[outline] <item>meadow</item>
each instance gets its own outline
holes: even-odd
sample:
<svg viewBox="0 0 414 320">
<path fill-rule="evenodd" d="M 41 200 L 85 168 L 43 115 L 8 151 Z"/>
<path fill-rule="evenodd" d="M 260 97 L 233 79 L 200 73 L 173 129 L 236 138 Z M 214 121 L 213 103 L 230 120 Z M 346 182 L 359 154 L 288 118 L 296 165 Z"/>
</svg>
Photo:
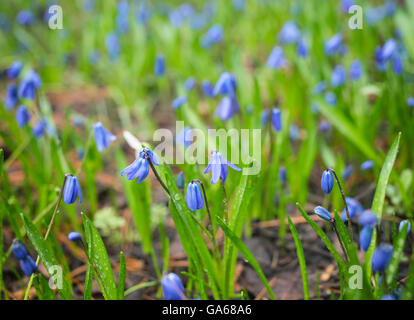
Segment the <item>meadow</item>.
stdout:
<svg viewBox="0 0 414 320">
<path fill-rule="evenodd" d="M 68 1 L 17 0 L 0 2 L 0 296 L 1 300 L 137 300 L 271 300 L 275 299 L 336 300 L 414 300 L 413 210 L 414 116 L 414 1 L 314 0 L 246 0 L 168 1 L 124 0 L 116 1 L 74 0 Z"/>
</svg>

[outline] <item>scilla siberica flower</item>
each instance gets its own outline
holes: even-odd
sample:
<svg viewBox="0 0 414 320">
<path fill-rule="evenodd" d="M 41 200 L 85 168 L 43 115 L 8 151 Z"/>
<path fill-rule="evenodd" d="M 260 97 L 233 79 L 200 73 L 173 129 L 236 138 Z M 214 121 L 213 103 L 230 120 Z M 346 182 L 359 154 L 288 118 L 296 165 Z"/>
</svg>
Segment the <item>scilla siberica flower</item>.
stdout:
<svg viewBox="0 0 414 320">
<path fill-rule="evenodd" d="M 335 34 L 335 35 L 326 41 L 324 45 L 324 51 L 326 55 L 331 56 L 337 53 L 339 53 L 342 45 L 343 37 L 341 34 Z"/>
<path fill-rule="evenodd" d="M 318 206 L 314 208 L 315 215 L 316 214 L 321 218 L 327 221 L 331 221 L 332 218 L 330 212 L 323 207 L 322 206 Z"/>
<path fill-rule="evenodd" d="M 63 194 L 63 198 L 64 202 L 68 205 L 73 203 L 75 202 L 77 197 L 79 197 L 79 203 L 83 202 L 82 201 L 82 195 L 80 187 L 80 185 L 76 176 L 70 176 L 67 176 Z"/>
<path fill-rule="evenodd" d="M 161 284 L 164 298 L 166 300 L 182 300 L 186 298 L 184 294 L 184 288 L 182 283 L 179 277 L 174 273 L 170 273 L 165 275 L 164 275 L 161 280 Z"/>
<path fill-rule="evenodd" d="M 330 106 L 335 107 L 337 103 L 337 98 L 335 93 L 330 91 L 325 93 L 324 98 L 325 100 Z"/>
<path fill-rule="evenodd" d="M 16 239 L 14 239 L 11 248 L 12 252 L 15 257 L 20 260 L 25 258 L 28 254 L 28 252 L 25 246 Z"/>
<path fill-rule="evenodd" d="M 202 89 L 206 97 L 210 97 L 209 98 L 214 96 L 213 87 L 210 81 L 206 80 L 205 79 L 202 83 Z"/>
<path fill-rule="evenodd" d="M 354 217 L 363 213 L 364 209 L 360 203 L 355 199 L 351 197 L 346 197 L 346 203 L 348 208 L 350 219 L 354 218 Z M 347 217 L 346 210 L 345 207 L 342 211 L 341 219 L 345 222 L 347 221 Z"/>
<path fill-rule="evenodd" d="M 117 3 L 117 13 L 116 20 L 117 30 L 122 34 L 126 34 L 129 30 L 129 3 L 126 1 L 122 1 Z"/>
<path fill-rule="evenodd" d="M 363 70 L 362 69 L 362 65 L 360 61 L 358 60 L 354 60 L 351 64 L 349 70 L 350 77 L 354 80 L 358 80 L 361 78 Z"/>
<path fill-rule="evenodd" d="M 211 158 L 209 163 L 204 172 L 205 174 L 211 171 L 211 184 L 215 184 L 221 179 L 224 184 L 228 174 L 228 170 L 227 166 L 237 171 L 243 170 L 239 168 L 223 157 L 223 155 L 219 152 L 213 151 L 211 154 Z"/>
<path fill-rule="evenodd" d="M 410 97 L 408 98 L 406 104 L 407 102 L 407 106 L 412 107 L 414 107 L 414 97 Z"/>
<path fill-rule="evenodd" d="M 342 178 L 344 181 L 348 180 L 353 171 L 353 167 L 352 165 L 348 165 L 344 170 L 342 173 Z"/>
<path fill-rule="evenodd" d="M 39 76 L 34 70 L 30 70 L 22 81 L 19 88 L 19 97 L 28 99 L 33 100 L 35 96 L 35 92 L 40 88 L 42 84 L 41 80 Z"/>
<path fill-rule="evenodd" d="M 393 252 L 393 248 L 391 245 L 387 244 L 380 244 L 376 249 L 373 254 L 371 263 L 372 265 L 372 271 L 375 272 L 383 272 L 386 268 L 390 262 L 392 257 Z"/>
<path fill-rule="evenodd" d="M 364 162 L 363 162 L 360 167 L 361 170 L 365 171 L 369 170 L 373 168 L 374 164 L 372 160 L 368 160 Z"/>
<path fill-rule="evenodd" d="M 344 84 L 346 79 L 346 73 L 345 68 L 341 65 L 337 65 L 332 72 L 331 77 L 331 84 L 333 88 L 340 86 Z"/>
<path fill-rule="evenodd" d="M 334 184 L 334 180 L 332 172 L 328 169 L 324 171 L 321 178 L 321 187 L 323 191 L 327 194 L 330 194 L 333 188 Z"/>
<path fill-rule="evenodd" d="M 407 228 L 407 235 L 411 230 L 411 224 L 408 220 L 404 220 L 400 222 L 399 227 L 399 232 L 401 232 L 401 231 L 406 224 L 408 225 Z"/>
<path fill-rule="evenodd" d="M 109 145 L 111 142 L 116 140 L 117 138 L 104 128 L 101 122 L 97 122 L 93 124 L 94 134 L 94 138 L 96 145 L 98 151 L 101 152 L 109 147 Z"/>
<path fill-rule="evenodd" d="M 20 105 L 17 109 L 16 114 L 16 120 L 19 126 L 19 127 L 23 127 L 29 122 L 30 118 L 31 117 L 29 112 L 25 106 L 24 105 Z"/>
<path fill-rule="evenodd" d="M 297 48 L 297 52 L 298 56 L 302 58 L 306 58 L 308 55 L 309 48 L 308 50 L 308 45 L 305 39 L 301 39 L 298 43 Z"/>
<path fill-rule="evenodd" d="M 186 91 L 191 91 L 194 87 L 196 83 L 196 81 L 194 77 L 191 77 L 187 78 L 184 84 L 184 87 Z"/>
<path fill-rule="evenodd" d="M 266 64 L 269 68 L 278 70 L 279 69 L 286 66 L 287 65 L 287 61 L 284 56 L 283 49 L 279 46 L 275 46 L 269 56 Z"/>
<path fill-rule="evenodd" d="M 300 40 L 301 36 L 301 33 L 299 29 L 296 24 L 292 21 L 287 21 L 284 25 L 278 35 L 278 40 L 280 44 L 289 44 L 296 43 Z"/>
<path fill-rule="evenodd" d="M 237 86 L 237 82 L 235 76 L 228 72 L 223 72 L 220 76 L 215 86 L 213 91 L 214 95 L 218 95 L 219 94 L 223 96 L 225 95 L 234 96 Z"/>
<path fill-rule="evenodd" d="M 200 42 L 203 48 L 208 49 L 213 45 L 221 42 L 223 38 L 223 29 L 221 25 L 213 25 L 200 40 Z"/>
<path fill-rule="evenodd" d="M 363 227 L 360 233 L 360 239 L 359 237 L 361 249 L 365 252 L 367 252 L 368 249 L 371 242 L 372 237 L 374 228 L 373 226 L 366 225 L 368 226 Z"/>
<path fill-rule="evenodd" d="M 10 84 L 7 88 L 6 95 L 4 103 L 7 110 L 9 110 L 13 108 L 17 103 L 19 98 L 18 93 L 18 89 L 16 85 L 14 84 Z"/>
<path fill-rule="evenodd" d="M 272 111 L 272 120 L 271 118 L 273 128 L 278 132 L 280 132 L 282 128 L 282 123 L 281 112 L 279 108 L 273 108 Z"/>
<path fill-rule="evenodd" d="M 28 26 L 33 24 L 35 19 L 33 14 L 31 11 L 27 10 L 23 10 L 18 13 L 16 18 L 18 23 L 21 25 L 23 25 Z"/>
<path fill-rule="evenodd" d="M 156 58 L 154 68 L 154 72 L 157 77 L 160 77 L 164 75 L 165 71 L 165 60 L 163 55 L 157 55 Z"/>
<path fill-rule="evenodd" d="M 178 133 L 175 139 L 176 144 L 182 144 L 186 147 L 190 146 L 192 142 L 193 138 L 193 136 L 191 128 L 188 126 L 186 126 Z"/>
<path fill-rule="evenodd" d="M 142 182 L 148 175 L 149 171 L 149 158 L 154 165 L 159 165 L 158 156 L 151 150 L 147 148 L 143 148 L 139 153 L 138 157 L 134 161 L 134 162 L 127 167 L 121 171 L 121 176 L 127 175 L 126 176 L 128 180 L 134 180 L 138 178 L 138 184 Z"/>
<path fill-rule="evenodd" d="M 240 109 L 238 101 L 236 97 L 234 96 L 226 96 L 224 97 L 223 97 L 219 104 L 214 113 L 214 116 L 218 116 L 222 121 L 227 120 L 233 117 L 233 115 L 240 112 Z"/>
<path fill-rule="evenodd" d="M 178 97 L 172 102 L 172 106 L 174 110 L 175 110 L 181 107 L 187 100 L 187 96 L 183 95 Z"/>
<path fill-rule="evenodd" d="M 7 76 L 9 79 L 13 79 L 17 78 L 23 66 L 22 62 L 18 61 L 16 61 L 12 63 L 7 70 Z"/>
<path fill-rule="evenodd" d="M 190 182 L 187 187 L 186 200 L 187 205 L 190 210 L 194 212 L 194 211 L 203 209 L 204 205 L 204 201 L 200 187 L 198 183 L 196 182 Z"/>
<path fill-rule="evenodd" d="M 68 240 L 73 242 L 80 241 L 82 238 L 81 234 L 77 232 L 70 232 L 68 235 Z"/>
<path fill-rule="evenodd" d="M 15 257 L 19 260 L 22 271 L 28 276 L 30 276 L 37 271 L 37 266 L 35 262 L 31 256 L 29 255 L 27 250 L 24 245 L 15 239 L 13 242 L 12 247 L 12 252 Z"/>
<path fill-rule="evenodd" d="M 105 46 L 107 50 L 109 57 L 112 60 L 114 60 L 119 56 L 120 52 L 120 45 L 118 37 L 114 32 L 107 34 L 106 38 L 105 39 Z"/>
<path fill-rule="evenodd" d="M 177 176 L 176 181 L 176 182 L 179 189 L 184 189 L 185 185 L 185 177 L 183 172 L 181 170 Z"/>
</svg>

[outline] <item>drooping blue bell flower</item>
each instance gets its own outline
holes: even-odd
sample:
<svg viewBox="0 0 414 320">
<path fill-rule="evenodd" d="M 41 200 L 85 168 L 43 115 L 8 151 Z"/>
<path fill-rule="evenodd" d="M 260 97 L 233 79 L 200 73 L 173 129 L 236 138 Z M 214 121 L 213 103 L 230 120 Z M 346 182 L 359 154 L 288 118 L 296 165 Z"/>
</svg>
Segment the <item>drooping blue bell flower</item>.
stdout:
<svg viewBox="0 0 414 320">
<path fill-rule="evenodd" d="M 181 170 L 177 176 L 177 180 L 176 178 L 177 185 L 179 189 L 184 189 L 185 185 L 185 177 L 183 172 Z"/>
<path fill-rule="evenodd" d="M 201 37 L 200 42 L 203 48 L 208 49 L 214 45 L 215 44 L 222 42 L 223 38 L 223 29 L 221 25 L 214 25 L 207 31 L 205 35 Z"/>
<path fill-rule="evenodd" d="M 414 107 L 414 97 L 410 97 L 408 98 L 406 104 L 407 102 L 407 106 L 412 107 Z"/>
<path fill-rule="evenodd" d="M 185 127 L 178 133 L 175 139 L 176 144 L 182 144 L 186 147 L 190 146 L 193 140 L 192 131 L 191 127 L 187 126 Z"/>
<path fill-rule="evenodd" d="M 214 117 L 215 116 L 221 117 L 219 118 L 224 121 L 229 119 L 233 117 L 234 115 L 235 114 L 240 112 L 240 109 L 238 101 L 236 97 L 234 96 L 224 96 L 220 102 L 214 113 Z"/>
<path fill-rule="evenodd" d="M 316 214 L 321 218 L 327 221 L 331 221 L 332 220 L 331 213 L 323 207 L 322 206 L 318 206 L 314 208 L 315 215 Z"/>
<path fill-rule="evenodd" d="M 228 168 L 226 167 L 229 167 L 237 171 L 243 170 L 236 166 L 226 159 L 223 156 L 220 152 L 213 151 L 211 155 L 211 158 L 209 163 L 204 172 L 205 174 L 211 171 L 211 184 L 215 184 L 221 179 L 224 184 L 228 174 Z"/>
<path fill-rule="evenodd" d="M 360 216 L 358 221 L 361 226 L 373 226 L 377 225 L 378 221 L 378 219 L 376 215 L 370 210 L 364 210 Z"/>
<path fill-rule="evenodd" d="M 360 167 L 361 170 L 365 171 L 369 170 L 373 168 L 374 164 L 372 160 L 368 160 L 364 162 L 363 162 Z"/>
<path fill-rule="evenodd" d="M 68 233 L 68 240 L 73 242 L 80 241 L 82 238 L 81 234 L 77 232 L 73 232 L 75 231 Z"/>
<path fill-rule="evenodd" d="M 25 258 L 28 254 L 28 252 L 25 246 L 20 242 L 16 239 L 14 239 L 11 248 L 12 252 L 15 257 L 20 260 Z"/>
<path fill-rule="evenodd" d="M 36 263 L 30 255 L 27 255 L 25 258 L 20 260 L 20 264 L 21 268 L 26 275 L 29 276 L 30 276 L 37 271 L 38 267 L 37 267 Z"/>
<path fill-rule="evenodd" d="M 161 284 L 164 298 L 166 300 L 181 300 L 185 299 L 184 290 L 183 284 L 182 283 L 179 277 L 174 273 L 170 273 L 165 275 L 164 275 L 161 280 Z"/>
<path fill-rule="evenodd" d="M 184 96 L 180 96 L 175 99 L 172 104 L 173 109 L 175 110 L 181 107 L 187 100 L 187 96 L 183 95 Z"/>
<path fill-rule="evenodd" d="M 348 165 L 344 170 L 342 173 L 342 178 L 344 181 L 348 180 L 348 179 L 352 173 L 353 171 L 353 167 L 352 165 Z"/>
<path fill-rule="evenodd" d="M 327 194 L 330 194 L 333 188 L 334 184 L 334 179 L 333 175 L 331 171 L 327 169 L 322 173 L 321 180 L 321 187 L 323 191 Z"/>
<path fill-rule="evenodd" d="M 282 129 L 282 119 L 281 112 L 279 108 L 273 108 L 272 111 L 272 120 L 271 118 L 273 128 L 278 132 L 280 132 Z"/>
<path fill-rule="evenodd" d="M 205 79 L 202 83 L 202 89 L 206 97 L 214 97 L 213 87 L 210 81 L 206 80 Z"/>
<path fill-rule="evenodd" d="M 223 72 L 220 76 L 214 87 L 213 91 L 214 95 L 218 95 L 219 94 L 223 96 L 228 95 L 232 97 L 236 95 L 235 94 L 237 86 L 237 82 L 235 76 L 228 72 Z"/>
<path fill-rule="evenodd" d="M 402 60 L 399 54 L 396 54 L 393 59 L 392 62 L 393 60 L 392 68 L 393 72 L 397 75 L 401 75 L 403 71 L 403 65 Z"/>
<path fill-rule="evenodd" d="M 298 56 L 302 58 L 306 58 L 308 55 L 308 50 L 309 52 L 308 45 L 305 39 L 302 38 L 298 43 L 297 48 L 297 52 Z"/>
<path fill-rule="evenodd" d="M 393 247 L 389 244 L 380 244 L 376 249 L 373 254 L 371 263 L 372 265 L 372 270 L 374 273 L 377 272 L 383 272 L 386 268 L 390 262 L 393 254 Z"/>
<path fill-rule="evenodd" d="M 397 41 L 391 38 L 387 40 L 381 49 L 380 56 L 381 57 L 379 57 L 382 62 L 386 62 L 392 59 L 397 50 Z"/>
<path fill-rule="evenodd" d="M 354 198 L 350 197 L 346 197 L 345 199 L 348 208 L 349 214 L 349 215 L 351 219 L 357 216 L 357 215 L 361 215 L 363 213 L 364 209 L 360 203 L 359 202 L 359 201 Z M 347 221 L 346 209 L 344 208 L 342 211 L 341 219 L 345 222 Z"/>
<path fill-rule="evenodd" d="M 16 113 L 16 120 L 18 124 L 21 128 L 25 126 L 29 121 L 31 117 L 30 113 L 24 105 L 21 105 L 17 108 Z"/>
<path fill-rule="evenodd" d="M 75 202 L 77 197 L 78 197 L 80 204 L 82 201 L 82 195 L 80 185 L 76 176 L 67 176 L 63 194 L 63 198 L 64 202 L 68 205 L 73 203 Z"/>
<path fill-rule="evenodd" d="M 195 210 L 199 210 L 203 209 L 204 205 L 204 201 L 202 193 L 199 184 L 196 182 L 190 182 L 187 187 L 186 198 L 186 202 L 189 209 L 194 212 Z"/>
<path fill-rule="evenodd" d="M 108 53 L 110 59 L 113 60 L 117 59 L 119 55 L 121 50 L 120 47 L 119 39 L 116 33 L 112 32 L 108 34 L 107 34 L 105 38 L 105 46 Z"/>
<path fill-rule="evenodd" d="M 278 46 L 275 46 L 269 56 L 266 63 L 269 68 L 277 70 L 287 65 L 287 60 L 285 59 L 282 47 Z"/>
<path fill-rule="evenodd" d="M 341 65 L 337 65 L 332 72 L 331 77 L 331 84 L 333 88 L 340 86 L 344 84 L 346 79 L 346 73 L 345 68 Z"/>
<path fill-rule="evenodd" d="M 406 224 L 408 225 L 407 230 L 407 235 L 411 230 L 411 224 L 408 220 L 404 220 L 400 222 L 399 227 L 399 232 L 401 232 L 401 231 Z"/>
<path fill-rule="evenodd" d="M 351 64 L 349 69 L 349 73 L 350 77 L 354 80 L 358 80 L 361 78 L 362 74 L 363 71 L 361 62 L 358 60 L 354 60 Z"/>
<path fill-rule="evenodd" d="M 14 79 L 18 77 L 23 67 L 23 63 L 20 61 L 16 61 L 12 63 L 7 70 L 7 77 L 10 79 Z"/>
<path fill-rule="evenodd" d="M 325 89 L 327 88 L 326 82 L 325 81 L 321 81 L 317 83 L 313 89 L 313 93 L 317 95 L 322 94 Z"/>
<path fill-rule="evenodd" d="M 321 132 L 327 132 L 331 127 L 330 123 L 328 121 L 324 120 L 320 122 L 318 128 Z"/>
<path fill-rule="evenodd" d="M 160 77 L 164 75 L 165 71 L 165 61 L 164 56 L 159 54 L 156 57 L 154 68 L 154 72 L 157 77 Z"/>
<path fill-rule="evenodd" d="M 341 34 L 335 34 L 335 35 L 326 41 L 324 45 L 324 51 L 326 55 L 331 56 L 339 52 L 342 45 L 343 37 Z"/>
<path fill-rule="evenodd" d="M 335 107 L 337 103 L 337 98 L 335 93 L 330 91 L 329 91 L 325 93 L 324 98 L 325 100 L 330 106 Z"/>
<path fill-rule="evenodd" d="M 184 84 L 184 87 L 186 91 L 191 91 L 194 87 L 196 83 L 196 81 L 194 77 L 191 77 L 187 78 Z"/>
<path fill-rule="evenodd" d="M 17 15 L 16 17 L 17 21 L 20 25 L 29 26 L 33 24 L 35 20 L 35 18 L 33 14 L 30 10 L 21 10 Z"/>
<path fill-rule="evenodd" d="M 286 168 L 285 166 L 281 166 L 279 169 L 279 179 L 282 183 L 286 182 L 287 177 L 287 173 Z"/>
<path fill-rule="evenodd" d="M 287 21 L 283 26 L 281 30 L 278 35 L 278 40 L 280 44 L 289 44 L 296 43 L 300 40 L 301 36 L 301 33 L 299 29 L 296 24 L 292 21 Z"/>
<path fill-rule="evenodd" d="M 17 86 L 14 84 L 10 84 L 7 88 L 6 94 L 4 102 L 6 109 L 7 110 L 11 110 L 17 103 L 19 99 L 18 90 Z"/>
<path fill-rule="evenodd" d="M 98 151 L 101 152 L 109 147 L 109 145 L 111 142 L 116 140 L 117 138 L 107 130 L 104 128 L 101 122 L 97 122 L 93 124 L 94 136 L 95 143 Z"/>
<path fill-rule="evenodd" d="M 18 94 L 19 92 L 19 97 L 32 100 L 35 98 L 36 89 L 37 90 L 41 87 L 42 83 L 40 77 L 34 70 L 30 70 L 26 75 L 20 84 Z"/>
<path fill-rule="evenodd" d="M 368 252 L 367 251 L 370 245 L 373 233 L 374 227 L 369 225 L 363 227 L 360 233 L 360 245 L 361 247 L 364 252 Z"/>
<path fill-rule="evenodd" d="M 148 175 L 149 171 L 149 158 L 154 165 L 159 165 L 158 157 L 151 149 L 145 148 L 140 151 L 138 157 L 134 161 L 134 162 L 127 167 L 121 171 L 121 176 L 127 175 L 126 176 L 128 180 L 133 180 L 138 179 L 138 184 L 142 182 Z"/>
<path fill-rule="evenodd" d="M 129 30 L 129 3 L 126 1 L 119 1 L 117 5 L 117 13 L 116 20 L 117 30 L 122 34 L 126 34 Z"/>
</svg>

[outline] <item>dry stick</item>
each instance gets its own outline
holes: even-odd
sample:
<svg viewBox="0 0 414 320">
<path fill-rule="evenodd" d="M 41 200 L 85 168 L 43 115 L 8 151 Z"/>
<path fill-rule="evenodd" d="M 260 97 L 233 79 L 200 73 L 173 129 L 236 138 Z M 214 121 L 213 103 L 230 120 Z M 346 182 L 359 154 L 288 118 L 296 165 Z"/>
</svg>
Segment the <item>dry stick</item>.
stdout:
<svg viewBox="0 0 414 320">
<path fill-rule="evenodd" d="M 338 178 L 334 169 L 330 168 L 327 170 L 330 170 L 333 174 L 337 182 L 339 190 L 340 190 L 345 207 L 348 223 L 348 231 L 350 235 L 350 239 L 351 243 L 353 242 L 353 238 L 352 225 L 350 217 L 348 208 L 345 197 L 344 192 L 342 188 Z"/>
<path fill-rule="evenodd" d="M 65 186 L 67 179 L 68 176 L 74 176 L 71 174 L 65 174 L 64 180 L 60 192 L 59 197 L 57 202 L 46 232 L 44 238 L 45 242 L 47 240 L 52 228 L 53 223 L 58 210 L 58 208 L 62 198 Z M 24 300 L 28 300 L 29 293 L 34 277 L 34 272 L 31 276 L 25 293 Z M 38 265 L 40 261 L 40 257 L 39 254 L 36 260 L 36 265 Z"/>
</svg>

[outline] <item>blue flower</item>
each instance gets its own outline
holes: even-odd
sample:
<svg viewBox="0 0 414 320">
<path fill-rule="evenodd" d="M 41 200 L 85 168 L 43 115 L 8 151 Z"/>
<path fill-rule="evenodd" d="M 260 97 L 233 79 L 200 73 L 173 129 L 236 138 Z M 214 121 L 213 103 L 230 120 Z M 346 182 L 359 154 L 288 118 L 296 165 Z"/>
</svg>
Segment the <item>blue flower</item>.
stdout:
<svg viewBox="0 0 414 320">
<path fill-rule="evenodd" d="M 235 76 L 228 72 L 223 72 L 220 76 L 217 82 L 214 87 L 214 88 L 213 92 L 215 96 L 219 94 L 223 96 L 225 95 L 234 96 L 237 86 L 237 82 Z"/>
<path fill-rule="evenodd" d="M 204 205 L 204 201 L 200 187 L 198 183 L 196 182 L 190 182 L 187 187 L 186 200 L 187 205 L 190 210 L 194 212 L 194 211 L 198 209 L 199 210 L 203 209 Z"/>
<path fill-rule="evenodd" d="M 396 297 L 390 294 L 386 294 L 380 299 L 383 300 L 397 300 Z"/>
<path fill-rule="evenodd" d="M 348 180 L 348 179 L 352 173 L 353 169 L 353 166 L 352 165 L 348 165 L 342 173 L 342 178 L 344 181 Z"/>
<path fill-rule="evenodd" d="M 30 113 L 24 105 L 20 105 L 17 109 L 16 114 L 16 119 L 19 126 L 20 127 L 24 127 L 29 121 L 31 117 Z"/>
<path fill-rule="evenodd" d="M 331 84 L 335 89 L 335 87 L 343 85 L 346 79 L 346 73 L 345 68 L 341 65 L 339 65 L 334 68 L 334 69 L 331 76 Z"/>
<path fill-rule="evenodd" d="M 352 219 L 353 218 L 357 215 L 362 213 L 364 210 L 364 209 L 360 203 L 355 199 L 351 197 L 346 197 L 346 202 L 348 209 L 350 218 Z M 342 210 L 342 214 L 341 217 L 344 222 L 347 221 L 346 209 L 345 208 Z"/>
<path fill-rule="evenodd" d="M 406 224 L 408 224 L 407 231 L 407 235 L 411 230 L 411 224 L 408 220 L 404 220 L 400 222 L 399 227 L 399 232 L 401 232 L 401 231 Z"/>
<path fill-rule="evenodd" d="M 335 107 L 337 103 L 337 101 L 336 94 L 333 92 L 330 91 L 325 93 L 324 98 L 327 103 L 333 107 Z"/>
<path fill-rule="evenodd" d="M 318 206 L 314 208 L 315 215 L 316 214 L 321 218 L 327 221 L 331 221 L 332 220 L 331 213 L 323 207 L 322 206 Z"/>
<path fill-rule="evenodd" d="M 353 5 L 355 4 L 353 0 L 342 0 L 341 3 L 341 10 L 346 13 L 348 13 L 349 8 Z"/>
<path fill-rule="evenodd" d="M 375 272 L 383 272 L 386 268 L 391 260 L 393 252 L 393 248 L 391 245 L 387 244 L 380 244 L 376 249 L 373 254 L 371 264 L 372 262 L 372 271 Z"/>
<path fill-rule="evenodd" d="M 176 144 L 182 144 L 186 146 L 184 147 L 188 147 L 190 145 L 191 145 L 193 139 L 192 135 L 192 131 L 190 127 L 188 126 L 186 126 L 178 133 L 175 140 Z"/>
<path fill-rule="evenodd" d="M 287 65 L 287 61 L 284 56 L 283 49 L 279 46 L 275 46 L 269 56 L 267 62 L 267 66 L 270 68 L 278 70 L 279 69 L 286 66 Z"/>
<path fill-rule="evenodd" d="M 360 233 L 360 245 L 363 251 L 366 252 L 368 249 L 371 242 L 373 232 L 374 228 L 373 226 L 368 225 L 363 227 Z"/>
<path fill-rule="evenodd" d="M 151 15 L 151 10 L 146 3 L 142 3 L 137 6 L 135 14 L 135 18 L 139 24 L 146 25 L 148 22 Z"/>
<path fill-rule="evenodd" d="M 111 60 L 114 60 L 119 56 L 120 52 L 120 45 L 118 37 L 114 32 L 107 34 L 105 40 L 105 46 Z"/>
<path fill-rule="evenodd" d="M 284 25 L 278 35 L 278 40 L 280 44 L 289 44 L 296 43 L 300 40 L 301 36 L 301 33 L 299 29 L 296 24 L 292 21 L 287 21 Z"/>
<path fill-rule="evenodd" d="M 221 25 L 213 25 L 200 40 L 200 42 L 203 48 L 208 49 L 213 45 L 222 42 L 223 38 L 223 29 Z"/>
<path fill-rule="evenodd" d="M 12 252 L 15 257 L 20 260 L 25 258 L 28 254 L 28 252 L 25 246 L 20 242 L 16 239 L 14 239 L 11 248 Z"/>
<path fill-rule="evenodd" d="M 79 203 L 83 202 L 82 201 L 82 195 L 80 187 L 80 185 L 76 176 L 67 176 L 67 177 L 64 189 L 63 196 L 64 201 L 67 205 L 71 204 L 75 202 L 77 197 L 79 197 Z"/>
<path fill-rule="evenodd" d="M 34 70 L 30 70 L 22 81 L 19 88 L 19 97 L 28 99 L 33 100 L 34 100 L 36 91 L 40 88 L 42 84 L 41 80 L 39 76 Z"/>
<path fill-rule="evenodd" d="M 202 83 L 202 89 L 204 93 L 207 97 L 214 97 L 213 87 L 210 81 L 206 80 L 205 79 Z M 414 104 L 414 100 L 413 98 L 413 102 Z"/>
<path fill-rule="evenodd" d="M 191 77 L 187 78 L 184 84 L 185 90 L 187 91 L 191 91 L 194 87 L 196 83 L 196 81 L 194 77 Z"/>
<path fill-rule="evenodd" d="M 308 53 L 308 45 L 305 39 L 301 39 L 298 43 L 297 48 L 297 52 L 298 56 L 303 58 L 307 57 Z"/>
<path fill-rule="evenodd" d="M 325 81 L 321 81 L 317 83 L 313 89 L 313 93 L 317 95 L 321 94 L 325 90 L 327 86 Z"/>
<path fill-rule="evenodd" d="M 289 128 L 289 134 L 290 138 L 292 141 L 296 141 L 299 140 L 299 127 L 295 124 L 291 124 Z"/>
<path fill-rule="evenodd" d="M 243 170 L 239 168 L 223 157 L 223 155 L 219 152 L 213 151 L 211 155 L 211 158 L 209 163 L 204 172 L 205 174 L 211 171 L 211 184 L 215 184 L 221 179 L 224 184 L 228 174 L 228 170 L 227 166 L 237 171 Z"/>
<path fill-rule="evenodd" d="M 12 63 L 7 70 L 7 76 L 9 79 L 13 79 L 17 78 L 20 72 L 21 71 L 23 66 L 22 62 L 18 61 L 16 61 Z"/>
<path fill-rule="evenodd" d="M 181 96 L 177 97 L 173 102 L 172 105 L 173 109 L 177 109 L 181 107 L 187 100 L 187 97 L 185 96 Z"/>
<path fill-rule="evenodd" d="M 320 122 L 318 128 L 321 132 L 327 132 L 330 128 L 331 126 L 329 122 L 324 120 Z"/>
<path fill-rule="evenodd" d="M 282 165 L 279 169 L 279 179 L 282 183 L 286 182 L 287 175 L 286 168 L 283 166 Z"/>
<path fill-rule="evenodd" d="M 20 260 L 20 264 L 21 268 L 26 275 L 29 276 L 36 272 L 38 267 L 33 259 L 30 255 L 27 255 L 25 258 Z"/>
<path fill-rule="evenodd" d="M 272 111 L 272 119 L 271 119 L 273 127 L 277 132 L 280 132 L 282 129 L 282 121 L 281 112 L 279 108 L 273 108 Z"/>
<path fill-rule="evenodd" d="M 261 125 L 266 125 L 268 123 L 269 117 L 269 112 L 270 114 L 269 110 L 265 109 L 266 110 L 262 110 L 260 117 L 260 121 Z"/>
<path fill-rule="evenodd" d="M 365 171 L 369 170 L 373 168 L 374 164 L 372 160 L 368 160 L 364 162 L 363 162 L 360 167 L 361 170 Z"/>
<path fill-rule="evenodd" d="M 118 2 L 117 7 L 118 12 L 116 17 L 116 21 L 117 29 L 121 34 L 126 34 L 129 30 L 129 3 L 126 1 L 120 1 L 122 2 Z"/>
<path fill-rule="evenodd" d="M 18 89 L 16 85 L 14 84 L 10 84 L 7 88 L 7 90 L 5 99 L 4 103 L 7 110 L 14 108 L 14 107 L 17 103 L 19 98 L 18 93 Z"/>
<path fill-rule="evenodd" d="M 33 24 L 35 19 L 35 18 L 32 12 L 28 10 L 23 10 L 18 13 L 16 18 L 18 23 L 21 25 L 28 26 Z"/>
<path fill-rule="evenodd" d="M 138 184 L 142 182 L 148 175 L 149 171 L 149 158 L 154 165 L 159 165 L 158 157 L 151 149 L 145 148 L 140 151 L 138 156 L 134 162 L 127 167 L 121 171 L 121 176 L 127 175 L 126 176 L 128 180 L 133 180 L 138 178 Z"/>
<path fill-rule="evenodd" d="M 68 240 L 74 242 L 81 240 L 82 238 L 81 234 L 77 232 L 70 232 L 68 235 Z"/>
<path fill-rule="evenodd" d="M 238 101 L 236 97 L 228 96 L 224 96 L 226 97 L 223 97 L 219 104 L 214 113 L 214 116 L 219 116 L 221 120 L 225 121 L 233 117 L 233 115 L 240 112 L 240 109 Z"/>
<path fill-rule="evenodd" d="M 33 128 L 33 133 L 36 138 L 39 138 L 43 136 L 45 132 L 46 129 L 46 132 L 49 128 L 50 127 L 45 118 L 43 118 L 37 122 Z"/>
<path fill-rule="evenodd" d="M 358 60 L 354 60 L 351 64 L 349 70 L 350 77 L 354 80 L 358 80 L 361 78 L 363 70 L 362 69 L 362 65 L 360 61 Z"/>
<path fill-rule="evenodd" d="M 364 227 L 367 226 L 373 226 L 377 225 L 378 221 L 378 220 L 375 214 L 370 210 L 367 210 L 363 211 L 359 218 L 359 224 Z"/>
<path fill-rule="evenodd" d="M 164 275 L 161 280 L 161 284 L 164 298 L 166 300 L 181 300 L 185 299 L 184 290 L 184 288 L 182 283 L 180 279 L 177 275 L 173 273 L 169 273 L 169 274 Z"/>
<path fill-rule="evenodd" d="M 400 56 L 401 55 L 396 54 L 393 59 L 392 69 L 396 75 L 401 75 L 401 74 L 403 70 L 403 65 L 402 60 Z"/>
<path fill-rule="evenodd" d="M 177 176 L 177 180 L 176 178 L 177 185 L 179 189 L 184 189 L 185 185 L 185 177 L 183 172 L 181 170 Z"/>
<path fill-rule="evenodd" d="M 339 53 L 342 45 L 343 37 L 341 34 L 335 34 L 335 35 L 326 41 L 324 45 L 324 51 L 326 55 L 331 56 L 337 53 Z"/>
<path fill-rule="evenodd" d="M 154 72 L 157 77 L 160 77 L 164 75 L 165 71 L 165 60 L 163 55 L 157 55 L 156 58 L 154 68 Z"/>
<path fill-rule="evenodd" d="M 321 177 L 321 187 L 323 191 L 327 194 L 330 194 L 333 188 L 334 184 L 334 180 L 332 172 L 328 169 L 324 171 Z"/>
<path fill-rule="evenodd" d="M 94 138 L 96 145 L 98 151 L 101 152 L 109 147 L 109 144 L 117 139 L 116 137 L 104 128 L 101 122 L 97 122 L 93 124 L 94 134 Z"/>
</svg>

